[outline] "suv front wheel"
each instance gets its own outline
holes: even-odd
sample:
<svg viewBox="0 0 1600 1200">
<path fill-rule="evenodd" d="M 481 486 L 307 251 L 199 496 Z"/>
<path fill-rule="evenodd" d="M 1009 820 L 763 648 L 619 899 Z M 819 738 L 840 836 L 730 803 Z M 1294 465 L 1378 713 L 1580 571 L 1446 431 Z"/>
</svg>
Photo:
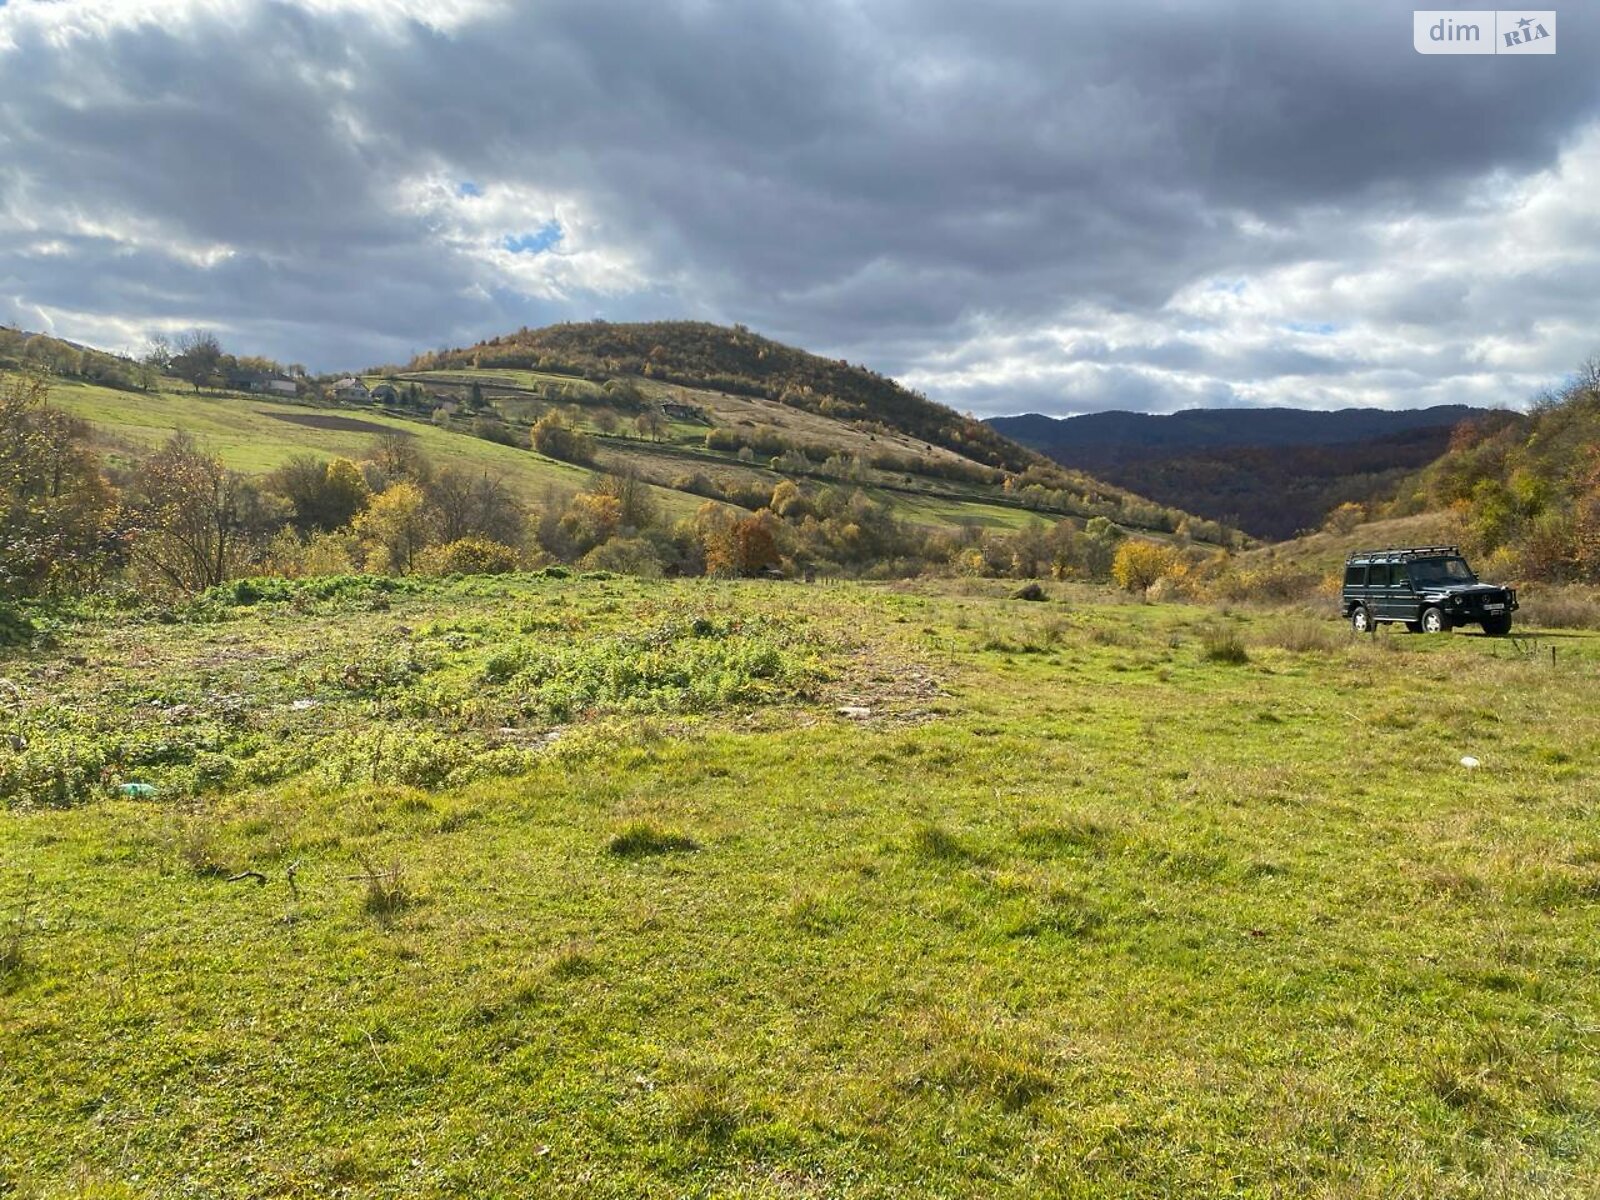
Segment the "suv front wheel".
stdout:
<svg viewBox="0 0 1600 1200">
<path fill-rule="evenodd" d="M 1430 606 L 1422 612 L 1419 623 L 1422 632 L 1432 634 L 1447 632 L 1450 627 L 1442 609 L 1436 606 Z"/>
<path fill-rule="evenodd" d="M 1358 604 L 1351 610 L 1350 619 L 1353 630 L 1360 635 L 1370 632 L 1372 628 L 1372 622 L 1370 613 L 1366 606 Z"/>
<path fill-rule="evenodd" d="M 1512 627 L 1512 617 L 1508 614 L 1490 617 L 1480 622 L 1485 635 L 1498 637 L 1508 635 Z"/>
</svg>

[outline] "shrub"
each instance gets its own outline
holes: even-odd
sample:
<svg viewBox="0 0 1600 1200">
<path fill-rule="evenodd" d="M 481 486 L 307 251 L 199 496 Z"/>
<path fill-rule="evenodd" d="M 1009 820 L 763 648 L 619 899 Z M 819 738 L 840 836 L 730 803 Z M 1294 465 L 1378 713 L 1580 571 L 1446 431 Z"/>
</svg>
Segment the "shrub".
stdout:
<svg viewBox="0 0 1600 1200">
<path fill-rule="evenodd" d="M 1220 575 L 1211 588 L 1216 598 L 1234 601 L 1251 601 L 1267 603 L 1279 603 L 1301 599 L 1316 593 L 1322 584 L 1322 578 L 1316 572 L 1300 569 L 1289 562 L 1268 562 L 1262 566 Z"/>
<path fill-rule="evenodd" d="M 606 571 L 648 578 L 660 577 L 663 569 L 662 558 L 655 544 L 644 538 L 614 538 L 586 554 L 578 565 L 585 571 Z"/>
<path fill-rule="evenodd" d="M 13 606 L 0 601 L 0 647 L 23 644 L 32 637 L 34 630 L 32 622 Z"/>
<path fill-rule="evenodd" d="M 593 462 L 595 455 L 594 440 L 579 431 L 568 428 L 558 413 L 552 411 L 545 414 L 532 428 L 531 437 L 533 446 L 539 453 L 564 461 L 586 465 Z"/>
<path fill-rule="evenodd" d="M 465 537 L 444 545 L 429 548 L 419 555 L 416 564 L 419 573 L 433 575 L 468 574 L 473 575 L 503 574 L 516 570 L 518 563 L 518 553 L 513 547 L 484 538 Z"/>
</svg>

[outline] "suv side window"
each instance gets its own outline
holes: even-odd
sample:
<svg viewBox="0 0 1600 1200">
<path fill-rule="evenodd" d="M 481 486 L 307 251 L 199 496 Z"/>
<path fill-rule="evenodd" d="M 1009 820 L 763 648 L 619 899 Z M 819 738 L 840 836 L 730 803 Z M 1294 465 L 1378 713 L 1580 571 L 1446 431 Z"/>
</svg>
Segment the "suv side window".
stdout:
<svg viewBox="0 0 1600 1200">
<path fill-rule="evenodd" d="M 1367 567 L 1363 565 L 1351 565 L 1347 567 L 1344 582 L 1345 587 L 1360 587 L 1366 585 L 1367 577 Z"/>
<path fill-rule="evenodd" d="M 1375 564 L 1369 565 L 1367 585 L 1371 587 L 1388 587 L 1391 581 L 1392 564 Z"/>
</svg>

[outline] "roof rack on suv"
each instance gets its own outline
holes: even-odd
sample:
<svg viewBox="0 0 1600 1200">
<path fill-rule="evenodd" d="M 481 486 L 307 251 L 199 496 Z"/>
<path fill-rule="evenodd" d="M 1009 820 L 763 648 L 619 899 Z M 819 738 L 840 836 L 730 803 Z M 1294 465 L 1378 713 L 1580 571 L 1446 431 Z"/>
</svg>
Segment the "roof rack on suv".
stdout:
<svg viewBox="0 0 1600 1200">
<path fill-rule="evenodd" d="M 1440 555 L 1459 556 L 1459 547 L 1453 545 L 1443 546 L 1395 547 L 1387 547 L 1353 552 L 1348 555 L 1346 561 L 1379 557 L 1420 557 Z"/>
</svg>

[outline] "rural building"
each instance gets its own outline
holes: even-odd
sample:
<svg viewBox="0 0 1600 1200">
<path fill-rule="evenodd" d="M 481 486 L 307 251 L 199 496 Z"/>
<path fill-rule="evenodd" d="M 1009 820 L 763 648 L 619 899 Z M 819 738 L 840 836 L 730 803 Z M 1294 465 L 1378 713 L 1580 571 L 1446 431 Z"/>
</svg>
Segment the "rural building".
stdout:
<svg viewBox="0 0 1600 1200">
<path fill-rule="evenodd" d="M 269 372 L 240 371 L 231 373 L 228 378 L 228 386 L 235 389 L 254 393 L 275 394 L 294 396 L 298 394 L 298 385 L 294 380 L 285 375 Z"/>
<path fill-rule="evenodd" d="M 359 403 L 366 403 L 370 401 L 371 394 L 364 383 L 357 378 L 348 376 L 336 381 L 330 388 L 335 399 L 346 402 Z"/>
<path fill-rule="evenodd" d="M 399 391 L 392 384 L 382 383 L 371 389 L 370 398 L 375 403 L 389 405 L 399 404 L 401 397 Z"/>
<path fill-rule="evenodd" d="M 677 403 L 663 402 L 660 406 L 663 413 L 669 420 L 675 420 L 699 422 L 709 424 L 710 420 L 706 411 L 699 406 Z"/>
</svg>

